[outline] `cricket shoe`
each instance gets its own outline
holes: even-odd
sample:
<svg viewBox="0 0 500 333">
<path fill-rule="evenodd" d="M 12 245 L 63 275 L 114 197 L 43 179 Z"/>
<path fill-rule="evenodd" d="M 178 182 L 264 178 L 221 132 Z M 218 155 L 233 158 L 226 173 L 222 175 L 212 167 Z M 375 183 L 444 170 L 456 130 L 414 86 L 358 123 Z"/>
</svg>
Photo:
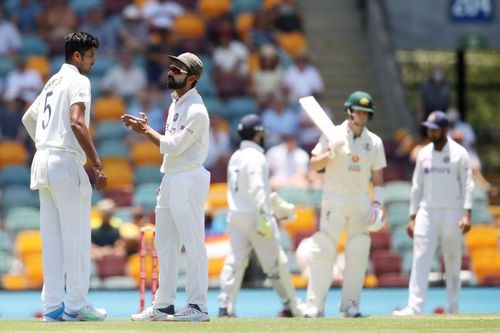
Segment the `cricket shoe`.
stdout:
<svg viewBox="0 0 500 333">
<path fill-rule="evenodd" d="M 101 308 L 94 308 L 92 305 L 88 304 L 81 309 L 80 311 L 74 312 L 65 309 L 61 319 L 64 321 L 102 321 L 106 318 L 107 314 L 106 310 Z"/>
<path fill-rule="evenodd" d="M 225 317 L 228 318 L 233 318 L 237 316 L 233 313 L 229 313 L 227 308 L 225 307 L 221 307 L 219 308 L 218 317 L 221 318 Z"/>
<path fill-rule="evenodd" d="M 396 316 L 413 316 L 421 314 L 419 313 L 413 309 L 409 307 L 406 307 L 400 310 L 394 310 L 392 314 Z"/>
<path fill-rule="evenodd" d="M 307 318 L 317 318 L 324 317 L 324 313 L 323 311 L 319 311 L 317 307 L 309 305 L 305 310 L 304 313 L 304 317 Z"/>
<path fill-rule="evenodd" d="M 342 316 L 345 318 L 362 318 L 363 316 L 359 311 L 357 307 L 358 306 L 351 305 L 349 306 L 348 306 L 346 310 L 342 311 Z"/>
<path fill-rule="evenodd" d="M 45 322 L 53 322 L 62 321 L 62 317 L 64 312 L 64 303 L 62 303 L 59 307 L 49 312 L 44 313 L 42 321 Z"/>
<path fill-rule="evenodd" d="M 152 306 L 147 308 L 140 313 L 134 314 L 129 318 L 133 321 L 163 321 L 167 320 L 168 315 L 172 315 L 175 313 L 174 304 L 164 308 L 156 308 Z"/>
<path fill-rule="evenodd" d="M 190 322 L 208 322 L 210 319 L 207 312 L 203 312 L 197 304 L 188 304 L 188 306 L 178 311 L 172 315 L 168 315 L 166 321 Z"/>
</svg>

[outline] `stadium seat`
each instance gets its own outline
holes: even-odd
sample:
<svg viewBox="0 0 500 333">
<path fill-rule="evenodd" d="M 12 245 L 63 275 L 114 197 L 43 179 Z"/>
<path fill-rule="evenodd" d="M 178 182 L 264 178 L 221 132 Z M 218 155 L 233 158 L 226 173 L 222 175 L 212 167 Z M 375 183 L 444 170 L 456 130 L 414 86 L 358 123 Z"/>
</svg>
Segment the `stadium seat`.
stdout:
<svg viewBox="0 0 500 333">
<path fill-rule="evenodd" d="M 207 203 L 213 211 L 217 211 L 219 209 L 223 209 L 227 208 L 227 183 L 214 183 L 210 185 L 209 193 L 207 199 Z"/>
<path fill-rule="evenodd" d="M 36 71 L 40 74 L 44 81 L 48 80 L 51 69 L 50 66 L 49 58 L 45 56 L 41 55 L 33 55 L 28 58 L 26 63 L 26 67 L 30 69 L 32 69 Z"/>
<path fill-rule="evenodd" d="M 24 35 L 22 38 L 20 54 L 24 56 L 38 55 L 42 55 L 47 56 L 49 52 L 49 47 L 47 44 L 39 35 L 34 34 L 32 35 Z"/>
<path fill-rule="evenodd" d="M 110 13 L 121 13 L 126 6 L 130 4 L 131 0 L 103 0 L 106 11 Z"/>
<path fill-rule="evenodd" d="M 264 0 L 263 5 L 262 5 L 264 10 L 272 10 L 276 5 L 280 4 L 282 0 Z"/>
<path fill-rule="evenodd" d="M 278 190 L 279 195 L 285 200 L 291 203 L 298 205 L 304 205 L 313 206 L 313 199 L 312 192 L 308 189 L 296 187 L 283 187 Z"/>
<path fill-rule="evenodd" d="M 163 176 L 158 166 L 145 166 L 140 166 L 135 168 L 134 173 L 134 182 L 135 186 L 148 183 L 152 183 L 158 186 L 161 182 Z"/>
<path fill-rule="evenodd" d="M 25 274 L 29 282 L 30 288 L 39 288 L 43 286 L 43 275 L 42 256 L 41 252 L 39 253 L 34 253 L 26 256 L 23 261 Z"/>
<path fill-rule="evenodd" d="M 8 187 L 4 189 L 0 198 L 0 206 L 3 211 L 8 213 L 12 209 L 16 207 L 30 207 L 39 208 L 39 200 L 38 193 L 34 191 L 31 191 L 28 187 L 19 185 L 14 185 Z"/>
<path fill-rule="evenodd" d="M 110 191 L 112 190 L 131 189 L 133 182 L 133 175 L 132 170 L 129 164 L 103 164 L 104 171 L 107 176 L 107 183 L 106 190 Z"/>
<path fill-rule="evenodd" d="M 276 36 L 278 43 L 285 52 L 292 57 L 301 54 L 307 50 L 307 40 L 304 34 L 300 32 L 277 32 Z"/>
<path fill-rule="evenodd" d="M 254 16 L 253 12 L 246 12 L 237 16 L 235 26 L 238 37 L 241 40 L 246 40 L 251 29 L 254 23 Z"/>
<path fill-rule="evenodd" d="M 2 277 L 2 285 L 3 289 L 8 290 L 14 291 L 15 290 L 25 290 L 31 287 L 30 283 L 24 274 L 4 274 Z"/>
<path fill-rule="evenodd" d="M 227 109 L 230 113 L 230 117 L 239 119 L 246 115 L 253 113 L 258 113 L 258 108 L 255 99 L 247 96 L 245 97 L 237 97 L 231 98 L 227 101 L 226 106 Z"/>
<path fill-rule="evenodd" d="M 397 287 L 399 288 L 408 287 L 409 282 L 409 278 L 407 275 L 396 273 L 385 273 L 377 277 L 378 279 L 378 287 Z"/>
<path fill-rule="evenodd" d="M 103 280 L 109 277 L 116 276 L 121 276 L 125 275 L 126 271 L 125 272 L 127 260 L 126 256 L 112 255 L 107 255 L 96 261 L 97 269 L 97 274 L 99 278 Z"/>
<path fill-rule="evenodd" d="M 370 256 L 372 263 L 374 272 L 378 277 L 384 274 L 389 273 L 401 273 L 401 260 L 400 256 L 396 253 L 391 251 L 385 251 L 377 251 L 371 254 Z"/>
<path fill-rule="evenodd" d="M 231 7 L 231 0 L 198 0 L 198 7 L 202 15 L 207 19 L 214 19 L 222 16 L 230 11 Z"/>
<path fill-rule="evenodd" d="M 391 233 L 391 246 L 395 251 L 399 253 L 403 253 L 407 251 L 412 251 L 413 245 L 412 239 L 407 235 L 406 229 L 406 225 L 400 225 L 392 230 Z"/>
<path fill-rule="evenodd" d="M 314 208 L 309 206 L 297 206 L 296 209 L 297 218 L 293 221 L 287 223 L 283 223 L 283 229 L 285 229 L 290 238 L 295 239 L 295 236 L 300 233 L 312 234 L 317 228 L 317 221 L 316 212 Z"/>
<path fill-rule="evenodd" d="M 227 118 L 228 116 L 228 110 L 226 107 L 225 103 L 223 103 L 219 97 L 215 96 L 208 96 L 203 98 L 205 106 L 207 109 L 209 114 L 215 114 L 223 118 Z"/>
<path fill-rule="evenodd" d="M 40 216 L 38 208 L 28 207 L 16 207 L 8 210 L 5 220 L 5 229 L 10 235 L 14 237 L 20 232 L 24 230 L 39 230 L 39 222 Z"/>
<path fill-rule="evenodd" d="M 50 71 L 52 75 L 58 72 L 65 61 L 65 59 L 64 55 L 59 55 L 57 56 L 51 57 L 50 64 Z"/>
<path fill-rule="evenodd" d="M 128 186 L 124 188 L 110 189 L 105 190 L 105 197 L 108 198 L 112 199 L 115 203 L 116 207 L 128 207 L 132 205 L 132 199 L 133 197 L 132 190 L 131 186 Z"/>
<path fill-rule="evenodd" d="M 12 257 L 9 253 L 5 252 L 0 252 L 0 276 L 9 272 Z M 1 287 L 1 283 L 0 285 Z"/>
<path fill-rule="evenodd" d="M 488 248 L 474 251 L 471 255 L 471 263 L 472 269 L 479 281 L 481 285 L 487 276 L 496 275 L 500 275 L 500 252 L 496 249 L 492 249 Z"/>
<path fill-rule="evenodd" d="M 20 185 L 28 187 L 30 183 L 30 169 L 25 165 L 21 166 L 12 166 L 6 167 L 0 170 L 0 187 L 4 188 L 8 186 L 16 185 Z"/>
<path fill-rule="evenodd" d="M 474 225 L 471 229 L 465 236 L 465 243 L 467 247 L 469 253 L 472 255 L 475 251 L 485 249 L 493 249 L 497 248 L 497 241 L 500 237 L 500 233 L 494 226 L 486 225 Z"/>
<path fill-rule="evenodd" d="M 202 75 L 200 79 L 198 81 L 196 85 L 196 88 L 201 95 L 202 95 L 204 99 L 209 96 L 216 96 L 217 94 L 216 88 L 209 75 Z"/>
<path fill-rule="evenodd" d="M 0 141 L 0 168 L 3 168 L 7 166 L 16 165 L 20 165 L 22 166 L 26 164 L 27 154 L 26 148 L 20 142 L 12 141 Z"/>
<path fill-rule="evenodd" d="M 20 259 L 24 262 L 29 255 L 36 254 L 41 254 L 42 250 L 42 241 L 41 236 L 39 230 L 25 230 L 18 233 L 15 240 L 15 246 L 16 252 Z"/>
<path fill-rule="evenodd" d="M 111 120 L 109 121 L 103 121 L 96 124 L 95 129 L 95 140 L 99 142 L 106 140 L 123 140 L 126 133 L 126 129 L 121 121 Z"/>
<path fill-rule="evenodd" d="M 384 198 L 385 205 L 389 205 L 390 203 L 397 202 L 409 202 L 410 198 L 411 186 L 411 182 L 407 181 L 393 181 L 385 183 Z"/>
<path fill-rule="evenodd" d="M 15 68 L 15 64 L 12 59 L 11 59 L 8 57 L 0 57 L 0 76 L 5 77 L 7 74 L 9 72 Z"/>
<path fill-rule="evenodd" d="M 126 263 L 126 272 L 128 272 L 129 276 L 133 278 L 138 287 L 140 282 L 140 256 L 138 252 L 129 256 Z M 146 285 L 147 287 L 151 287 L 152 264 L 152 258 L 149 253 L 145 258 Z"/>
<path fill-rule="evenodd" d="M 10 254 L 12 251 L 12 247 L 11 241 L 9 236 L 6 232 L 0 231 L 0 253 L 5 253 Z"/>
<path fill-rule="evenodd" d="M 163 156 L 160 153 L 158 146 L 149 141 L 139 141 L 141 142 L 134 143 L 131 148 L 131 159 L 135 167 L 147 165 L 151 165 L 160 166 L 163 160 Z"/>
<path fill-rule="evenodd" d="M 232 0 L 232 6 L 231 11 L 233 15 L 233 17 L 238 17 L 240 14 L 248 12 L 255 12 L 260 9 L 261 9 L 263 4 L 261 0 Z"/>
<path fill-rule="evenodd" d="M 94 117 L 97 123 L 106 120 L 112 120 L 119 121 L 121 116 L 125 113 L 125 104 L 122 98 L 118 97 L 101 97 L 96 100 L 94 107 Z"/>
<path fill-rule="evenodd" d="M 126 142 L 122 140 L 113 139 L 111 140 L 106 140 L 102 141 L 97 144 L 97 151 L 100 157 L 105 158 L 119 158 L 128 159 L 130 156 L 130 152 L 128 146 Z"/>
<path fill-rule="evenodd" d="M 383 250 L 389 250 L 390 248 L 391 232 L 387 229 L 383 229 L 377 232 L 372 232 L 369 234 L 371 239 L 371 243 L 370 252 L 378 251 Z"/>
<path fill-rule="evenodd" d="M 399 226 L 406 226 L 409 220 L 409 202 L 393 202 L 385 205 L 385 217 L 388 224 L 392 231 Z"/>
<path fill-rule="evenodd" d="M 196 14 L 192 13 L 187 13 L 182 15 L 178 16 L 174 22 L 172 30 L 173 35 L 179 39 L 188 38 L 205 38 L 206 28 L 205 23 L 202 17 Z"/>
<path fill-rule="evenodd" d="M 156 204 L 156 193 L 158 188 L 158 184 L 141 184 L 136 187 L 133 197 L 133 201 L 134 205 L 141 206 L 144 210 L 146 214 L 154 211 Z"/>
<path fill-rule="evenodd" d="M 99 56 L 98 60 L 97 60 L 92 68 L 92 69 L 91 73 L 93 77 L 96 76 L 103 77 L 109 69 L 115 65 L 116 61 L 113 59 L 109 57 L 105 56 Z M 91 83 L 94 84 L 94 82 Z"/>
</svg>

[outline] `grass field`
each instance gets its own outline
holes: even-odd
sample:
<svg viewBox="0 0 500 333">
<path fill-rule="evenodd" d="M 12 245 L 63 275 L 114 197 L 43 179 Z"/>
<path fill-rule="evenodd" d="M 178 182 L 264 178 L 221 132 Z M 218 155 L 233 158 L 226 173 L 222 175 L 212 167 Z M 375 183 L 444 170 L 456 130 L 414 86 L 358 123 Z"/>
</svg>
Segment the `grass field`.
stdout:
<svg viewBox="0 0 500 333">
<path fill-rule="evenodd" d="M 500 332 L 500 314 L 484 315 L 463 315 L 457 316 L 435 315 L 407 318 L 383 317 L 376 316 L 358 319 L 328 318 L 318 319 L 281 319 L 277 318 L 259 319 L 240 318 L 232 319 L 214 319 L 207 323 L 178 323 L 156 322 L 132 322 L 126 319 L 112 319 L 97 323 L 77 323 L 73 322 L 63 323 L 43 323 L 39 320 L 32 319 L 22 320 L 0 320 L 0 332 L 72 332 L 76 333 L 123 332 L 193 332 L 223 332 L 240 333 L 247 332 L 252 333 L 271 332 L 275 333 L 328 332 L 375 332 L 392 333 L 401 332 L 405 333 L 414 332 L 454 332 L 481 333 Z"/>
</svg>

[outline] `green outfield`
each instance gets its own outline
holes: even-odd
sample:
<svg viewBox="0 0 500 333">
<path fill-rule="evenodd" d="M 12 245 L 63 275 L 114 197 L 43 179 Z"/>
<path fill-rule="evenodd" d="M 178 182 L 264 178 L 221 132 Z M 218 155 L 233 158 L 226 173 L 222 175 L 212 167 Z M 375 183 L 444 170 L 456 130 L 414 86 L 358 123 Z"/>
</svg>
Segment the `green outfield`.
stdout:
<svg viewBox="0 0 500 333">
<path fill-rule="evenodd" d="M 0 320 L 0 332 L 73 332 L 77 333 L 120 332 L 188 332 L 192 333 L 203 332 L 259 333 L 264 332 L 283 333 L 316 332 L 381 332 L 388 333 L 405 332 L 464 332 L 471 333 L 500 332 L 500 314 L 493 315 L 468 315 L 452 316 L 438 315 L 407 318 L 383 317 L 373 317 L 357 319 L 330 318 L 318 319 L 280 319 L 276 318 L 260 319 L 239 318 L 235 319 L 215 319 L 207 323 L 133 322 L 125 319 L 112 319 L 97 323 L 43 323 L 39 320 Z"/>
</svg>

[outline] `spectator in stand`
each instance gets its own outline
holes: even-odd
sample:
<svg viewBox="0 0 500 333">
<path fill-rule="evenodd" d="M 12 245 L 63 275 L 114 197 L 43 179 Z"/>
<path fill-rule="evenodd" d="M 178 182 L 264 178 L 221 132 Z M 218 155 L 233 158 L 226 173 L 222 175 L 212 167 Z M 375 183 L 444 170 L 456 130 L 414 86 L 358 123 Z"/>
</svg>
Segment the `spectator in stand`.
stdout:
<svg viewBox="0 0 500 333">
<path fill-rule="evenodd" d="M 166 116 L 165 112 L 155 103 L 149 88 L 145 88 L 137 93 L 135 100 L 130 106 L 127 111 L 127 113 L 136 117 L 141 117 L 140 112 L 146 114 L 148 118 L 149 124 L 153 129 L 161 134 L 163 134 L 165 130 L 165 126 Z"/>
<path fill-rule="evenodd" d="M 384 170 L 384 178 L 386 181 L 405 180 L 410 180 L 414 166 L 411 160 L 410 156 L 417 143 L 413 135 L 405 128 L 400 128 L 395 132 L 391 141 L 385 143 L 386 154 L 388 165 Z"/>
<path fill-rule="evenodd" d="M 45 0 L 43 3 L 43 7 L 38 17 L 38 23 L 39 31 L 44 38 L 49 41 L 52 40 L 57 40 L 66 35 L 76 30 L 78 23 L 78 18 L 74 10 L 69 5 L 67 0 Z"/>
<path fill-rule="evenodd" d="M 462 133 L 463 139 L 461 144 L 469 151 L 474 150 L 474 146 L 476 141 L 476 135 L 474 130 L 471 125 L 467 122 L 462 120 L 461 119 L 459 111 L 456 108 L 452 107 L 448 109 L 447 114 L 449 119 L 450 125 L 450 129 L 453 130 L 458 129 Z"/>
<path fill-rule="evenodd" d="M 249 52 L 246 46 L 235 38 L 234 30 L 231 22 L 227 20 L 223 20 L 220 24 L 217 30 L 217 45 L 213 51 L 212 56 L 215 69 L 214 80 L 216 86 L 220 97 L 225 98 L 236 96 L 240 96 L 246 94 L 248 83 L 248 64 Z"/>
<path fill-rule="evenodd" d="M 279 31 L 282 32 L 303 31 L 303 20 L 300 8 L 295 0 L 282 0 L 273 8 L 274 24 L 275 28 Z"/>
<path fill-rule="evenodd" d="M 21 45 L 21 36 L 18 29 L 12 22 L 7 19 L 6 14 L 4 9 L 0 4 L 0 56 L 3 57 L 12 55 L 16 53 L 20 49 Z"/>
<path fill-rule="evenodd" d="M 324 91 L 324 84 L 320 73 L 316 67 L 310 62 L 310 58 L 306 49 L 294 56 L 293 63 L 284 73 L 282 84 L 290 102 L 296 102 L 301 97 L 312 95 L 319 98 Z"/>
<path fill-rule="evenodd" d="M 270 12 L 263 10 L 259 10 L 255 12 L 253 24 L 247 36 L 245 43 L 250 51 L 257 51 L 263 46 L 267 44 L 276 44 L 273 27 L 273 19 Z"/>
<path fill-rule="evenodd" d="M 16 68 L 15 68 L 7 74 L 4 97 L 13 98 L 20 98 L 25 103 L 32 103 L 43 87 L 44 83 L 40 74 L 34 70 L 26 67 L 26 59 L 19 55 L 15 60 L 16 64 Z"/>
<path fill-rule="evenodd" d="M 465 136 L 461 129 L 457 128 L 451 131 L 451 138 L 464 147 L 467 151 L 469 155 L 471 165 L 472 175 L 475 183 L 479 185 L 483 190 L 494 196 L 498 195 L 498 188 L 490 183 L 486 179 L 482 173 L 482 164 L 478 155 L 476 151 L 472 148 L 467 148 L 464 143 Z"/>
<path fill-rule="evenodd" d="M 147 25 L 150 29 L 159 28 L 159 27 L 166 28 L 170 30 L 176 17 L 182 15 L 184 12 L 184 8 L 178 3 L 174 1 L 168 0 L 154 0 L 145 3 L 142 9 L 142 16 Z"/>
<path fill-rule="evenodd" d="M 133 64 L 133 55 L 132 50 L 125 48 L 120 53 L 119 64 L 112 67 L 106 72 L 101 82 L 101 89 L 104 94 L 113 94 L 124 98 L 128 101 L 133 97 L 136 92 L 145 88 L 147 83 L 146 74 L 143 68 Z"/>
<path fill-rule="evenodd" d="M 145 59 L 146 57 L 146 71 L 148 82 L 164 87 L 166 90 L 166 81 L 162 83 L 162 75 L 169 70 L 167 70 L 169 62 L 165 54 L 172 54 L 171 46 L 173 45 L 173 37 L 168 27 L 158 27 L 152 30 L 152 36 L 149 40 L 149 43 L 146 48 Z"/>
<path fill-rule="evenodd" d="M 308 188 L 309 184 L 308 176 L 309 164 L 309 155 L 297 145 L 297 137 L 293 134 L 288 134 L 283 137 L 283 141 L 281 144 L 271 147 L 266 154 L 266 159 L 269 165 L 270 183 L 272 189 L 277 190 L 283 187 L 293 187 Z"/>
<path fill-rule="evenodd" d="M 421 88 L 419 116 L 419 121 L 425 121 L 430 113 L 437 110 L 447 111 L 450 106 L 451 100 L 451 93 L 452 89 L 450 84 L 447 80 L 443 66 L 433 66 L 431 76 L 423 84 Z M 425 135 L 425 129 L 422 130 L 422 135 Z"/>
<path fill-rule="evenodd" d="M 280 143 L 285 135 L 295 135 L 298 133 L 299 125 L 299 121 L 297 113 L 290 107 L 284 98 L 280 93 L 276 93 L 272 98 L 271 106 L 262 112 L 262 120 L 267 130 L 266 137 L 266 145 L 274 145 Z"/>
<path fill-rule="evenodd" d="M 132 220 L 128 223 L 122 223 L 119 227 L 119 231 L 120 237 L 123 241 L 125 250 L 127 256 L 139 252 L 140 248 L 140 228 L 147 226 L 153 226 L 151 219 L 145 214 L 143 208 L 140 206 L 133 206 L 132 209 Z"/>
<path fill-rule="evenodd" d="M 232 151 L 231 150 L 231 143 L 228 123 L 214 113 L 210 113 L 210 120 L 208 154 L 204 164 L 205 168 L 211 172 L 211 182 L 225 182 L 227 177 L 227 164 Z"/>
<path fill-rule="evenodd" d="M 37 28 L 37 18 L 40 12 L 41 7 L 38 1 L 28 0 L 21 0 L 16 3 L 11 10 L 10 14 L 12 21 L 22 33 L 31 33 L 36 32 Z"/>
<path fill-rule="evenodd" d="M 81 30 L 89 33 L 98 38 L 100 42 L 100 47 L 97 51 L 97 55 L 102 55 L 112 57 L 115 55 L 117 46 L 116 36 L 116 32 L 112 26 L 106 23 L 104 9 L 100 6 L 95 6 L 90 10 L 86 16 L 82 25 L 81 26 Z"/>
<path fill-rule="evenodd" d="M 115 209 L 115 204 L 112 199 L 106 198 L 98 202 L 95 207 L 101 214 L 101 218 L 100 225 L 92 229 L 91 239 L 92 243 L 92 258 L 97 261 L 101 260 L 103 257 L 111 255 L 114 256 L 125 256 L 125 249 L 124 242 L 121 240 L 119 232 L 119 226 L 122 222 L 117 219 L 112 217 Z"/>
<path fill-rule="evenodd" d="M 271 44 L 264 44 L 259 50 L 258 56 L 259 58 L 259 68 L 252 72 L 250 78 L 250 85 L 249 89 L 251 94 L 255 97 L 258 105 L 260 109 L 268 108 L 272 95 L 281 89 L 281 82 L 283 75 L 283 71 L 280 62 L 280 58 L 277 50 L 275 46 Z"/>
<path fill-rule="evenodd" d="M 27 138 L 26 133 L 21 125 L 21 121 L 24 113 L 24 103 L 18 98 L 14 98 L 10 96 L 6 96 L 3 101 L 0 105 L 0 140 L 24 140 Z"/>
<path fill-rule="evenodd" d="M 134 5 L 128 5 L 123 9 L 122 14 L 123 20 L 117 31 L 118 37 L 118 44 L 125 48 L 132 50 L 135 53 L 142 53 L 145 49 L 148 38 L 148 32 L 146 24 L 141 20 L 141 10 Z"/>
</svg>

